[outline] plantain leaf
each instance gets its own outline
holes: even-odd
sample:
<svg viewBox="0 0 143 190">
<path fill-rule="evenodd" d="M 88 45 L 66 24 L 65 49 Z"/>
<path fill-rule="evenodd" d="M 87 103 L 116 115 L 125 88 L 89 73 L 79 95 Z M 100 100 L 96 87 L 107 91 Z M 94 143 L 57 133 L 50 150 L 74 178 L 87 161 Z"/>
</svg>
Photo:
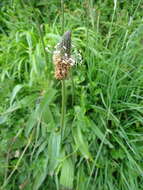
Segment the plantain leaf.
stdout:
<svg viewBox="0 0 143 190">
<path fill-rule="evenodd" d="M 48 168 L 47 170 L 49 157 L 48 156 L 44 156 L 44 158 L 42 158 L 39 160 L 37 160 L 37 165 L 39 165 L 35 168 L 34 173 L 35 178 L 34 176 L 33 186 L 32 190 L 38 190 L 42 184 L 46 177 L 48 173 Z"/>
<path fill-rule="evenodd" d="M 60 180 L 60 184 L 63 190 L 69 190 L 73 189 L 74 172 L 74 165 L 72 160 L 70 159 L 72 158 L 68 158 L 66 159 L 65 159 L 62 165 Z"/>
<path fill-rule="evenodd" d="M 3 116 L 0 116 L 0 124 L 2 124 L 6 122 L 7 120 L 7 115 Z"/>
<path fill-rule="evenodd" d="M 16 85 L 13 90 L 12 93 L 10 100 L 10 104 L 11 106 L 17 94 L 21 89 L 23 86 L 24 85 L 19 85 L 21 84 L 17 85 Z"/>
<path fill-rule="evenodd" d="M 25 131 L 25 135 L 28 136 L 33 128 L 36 124 L 38 122 L 43 118 L 45 118 L 47 116 L 48 119 L 49 117 L 49 106 L 50 104 L 53 100 L 55 96 L 56 91 L 54 89 L 50 89 L 50 87 L 46 92 L 39 105 L 38 104 L 36 110 L 32 113 L 27 123 Z"/>
<path fill-rule="evenodd" d="M 37 107 L 36 109 L 30 116 L 28 120 L 26 125 L 25 132 L 26 137 L 28 137 L 31 131 L 36 124 L 39 118 L 38 109 Z"/>
<path fill-rule="evenodd" d="M 49 163 L 49 171 L 50 175 L 53 175 L 54 171 L 58 165 L 59 161 L 60 152 L 61 136 L 59 132 L 55 132 L 51 133 L 49 140 L 48 150 L 49 160 L 50 158 Z"/>
<path fill-rule="evenodd" d="M 85 158 L 88 159 L 90 158 L 92 161 L 92 158 L 88 148 L 88 145 L 83 136 L 81 130 L 79 126 L 75 127 L 75 129 L 73 130 L 73 134 L 74 138 L 77 148 L 79 148 L 80 151 Z"/>
<path fill-rule="evenodd" d="M 80 166 L 77 173 L 77 179 L 76 190 L 85 190 L 85 186 L 87 181 L 87 176 L 86 176 L 84 171 L 84 167 L 85 166 L 81 165 Z"/>
</svg>

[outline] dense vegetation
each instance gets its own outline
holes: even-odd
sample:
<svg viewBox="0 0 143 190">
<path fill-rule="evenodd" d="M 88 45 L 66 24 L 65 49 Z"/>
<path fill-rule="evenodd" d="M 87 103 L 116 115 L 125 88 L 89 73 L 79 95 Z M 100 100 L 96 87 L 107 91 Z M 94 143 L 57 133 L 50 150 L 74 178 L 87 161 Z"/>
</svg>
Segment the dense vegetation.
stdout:
<svg viewBox="0 0 143 190">
<path fill-rule="evenodd" d="M 54 78 L 54 66 L 52 62 L 52 55 L 55 45 L 59 42 L 63 29 L 63 15 L 62 8 L 63 4 L 58 0 L 4 0 L 0 2 L 0 189 L 5 190 L 61 190 L 96 190 L 143 190 L 143 184 L 143 65 L 143 22 L 142 12 L 143 2 L 140 0 L 133 0 L 129 1 L 121 0 L 78 0 L 64 1 L 64 31 L 72 30 L 73 54 L 76 52 L 76 58 L 78 61 L 78 53 L 82 54 L 82 64 L 77 63 L 73 68 L 68 80 L 65 81 L 66 85 L 66 95 L 67 99 L 66 104 L 65 132 L 61 142 L 60 122 L 61 112 L 61 82 Z"/>
</svg>

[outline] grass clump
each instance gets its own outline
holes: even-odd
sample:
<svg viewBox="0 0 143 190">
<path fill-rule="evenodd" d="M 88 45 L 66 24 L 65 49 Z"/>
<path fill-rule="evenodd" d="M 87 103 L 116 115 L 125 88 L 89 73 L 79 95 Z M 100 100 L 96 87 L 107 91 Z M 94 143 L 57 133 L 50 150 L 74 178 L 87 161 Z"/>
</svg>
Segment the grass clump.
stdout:
<svg viewBox="0 0 143 190">
<path fill-rule="evenodd" d="M 78 64 L 72 69 L 72 77 L 64 81 L 66 86 L 66 106 L 67 110 L 64 119 L 64 135 L 61 143 L 61 127 L 60 123 L 61 111 L 61 98 L 60 82 L 55 79 L 53 74 L 54 70 L 52 62 L 52 57 L 55 45 L 59 42 L 62 30 L 63 12 L 60 2 L 56 0 L 50 1 L 10 1 L 8 0 L 1 3 L 0 20 L 1 24 L 0 29 L 0 114 L 0 189 L 10 190 L 15 189 L 39 190 L 51 189 L 55 190 L 66 189 L 86 190 L 90 189 L 109 190 L 142 190 L 143 183 L 142 146 L 142 140 L 143 88 L 143 65 L 142 53 L 143 49 L 142 40 L 143 33 L 142 14 L 142 1 L 95 1 L 63 1 L 64 5 L 64 30 L 72 30 L 72 39 L 75 51 L 79 51 L 82 56 L 82 65 Z"/>
</svg>

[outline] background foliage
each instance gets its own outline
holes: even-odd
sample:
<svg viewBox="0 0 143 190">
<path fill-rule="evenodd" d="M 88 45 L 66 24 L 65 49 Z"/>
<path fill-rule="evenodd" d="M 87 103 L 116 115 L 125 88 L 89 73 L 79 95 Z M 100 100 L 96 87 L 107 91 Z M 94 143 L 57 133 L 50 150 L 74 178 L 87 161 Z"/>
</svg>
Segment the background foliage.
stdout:
<svg viewBox="0 0 143 190">
<path fill-rule="evenodd" d="M 73 79 L 66 80 L 67 92 L 67 100 L 66 129 L 64 138 L 62 142 L 60 137 L 59 126 L 61 103 L 61 87 L 60 82 L 55 80 L 53 75 L 52 54 L 54 47 L 60 38 L 62 29 L 62 19 L 61 2 L 57 0 L 42 0 L 38 1 L 34 0 L 5 0 L 0 2 L 0 123 L 0 188 L 6 190 L 15 190 L 19 189 L 32 190 L 44 190 L 48 189 L 57 190 L 62 189 L 67 190 L 71 189 L 78 190 L 143 190 L 143 153 L 142 149 L 143 133 L 143 61 L 142 57 L 143 47 L 143 23 L 142 12 L 143 2 L 139 0 L 130 1 L 118 0 L 95 0 L 64 1 L 65 31 L 71 28 L 73 44 L 75 45 L 74 50 L 80 50 L 84 64 L 75 66 L 72 71 Z"/>
</svg>

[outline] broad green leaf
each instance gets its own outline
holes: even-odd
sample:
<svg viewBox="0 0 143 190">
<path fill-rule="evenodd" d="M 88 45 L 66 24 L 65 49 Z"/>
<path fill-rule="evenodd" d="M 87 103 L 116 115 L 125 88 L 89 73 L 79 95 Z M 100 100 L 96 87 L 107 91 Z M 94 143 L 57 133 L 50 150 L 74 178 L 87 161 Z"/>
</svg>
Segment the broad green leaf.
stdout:
<svg viewBox="0 0 143 190">
<path fill-rule="evenodd" d="M 31 131 L 38 121 L 39 122 L 40 122 L 43 116 L 43 113 L 45 118 L 47 116 L 48 119 L 49 115 L 49 106 L 51 102 L 55 96 L 56 91 L 52 89 L 48 89 L 48 90 L 45 94 L 39 105 L 38 105 L 36 109 L 31 115 L 27 123 L 27 125 L 25 131 L 26 136 L 28 136 Z"/>
<path fill-rule="evenodd" d="M 33 184 L 33 186 L 32 190 L 38 190 L 42 184 L 46 177 L 48 173 L 48 167 L 47 169 L 49 157 L 48 158 L 48 154 L 47 156 L 41 159 L 39 163 L 39 166 L 35 168 L 34 173 L 37 173 L 33 175 L 35 175 L 35 176 Z"/>
<path fill-rule="evenodd" d="M 32 38 L 30 32 L 26 32 L 25 35 L 26 33 L 26 39 L 30 50 L 32 50 L 33 45 L 32 44 Z"/>
<path fill-rule="evenodd" d="M 17 84 L 13 90 L 10 100 L 10 104 L 11 106 L 17 94 L 21 89 L 23 86 L 24 85 L 20 85 L 20 83 L 18 86 Z"/>
<path fill-rule="evenodd" d="M 84 171 L 84 167 L 85 166 L 81 165 L 78 170 L 77 173 L 77 182 L 76 186 L 77 184 L 76 189 L 79 190 L 85 190 L 85 186 L 86 184 L 87 178 Z"/>
<path fill-rule="evenodd" d="M 3 115 L 5 116 L 0 116 L 0 124 L 2 124 L 6 122 L 7 120 L 7 115 Z"/>
<path fill-rule="evenodd" d="M 28 137 L 31 131 L 36 124 L 37 124 L 38 120 L 40 120 L 39 114 L 38 111 L 38 107 L 30 116 L 27 122 L 25 130 L 25 135 Z"/>
<path fill-rule="evenodd" d="M 77 147 L 85 158 L 88 159 L 92 159 L 91 155 L 88 148 L 88 145 L 83 136 L 81 130 L 79 126 L 76 126 L 73 131 L 73 134 L 75 142 Z"/>
<path fill-rule="evenodd" d="M 60 184 L 62 188 L 62 189 L 67 190 L 72 190 L 73 188 L 74 172 L 74 165 L 73 161 L 69 158 L 68 158 L 64 160 L 62 166 L 60 180 Z"/>
<path fill-rule="evenodd" d="M 58 132 L 52 132 L 49 139 L 48 151 L 49 159 L 50 159 L 49 162 L 49 171 L 50 175 L 53 175 L 54 171 L 58 165 L 59 161 L 60 154 L 61 138 L 61 134 Z"/>
<path fill-rule="evenodd" d="M 38 148 L 37 152 L 36 150 L 36 154 L 35 158 L 38 158 L 39 154 L 45 151 L 46 148 L 47 150 L 47 146 L 48 142 L 46 141 L 44 141 Z"/>
<path fill-rule="evenodd" d="M 49 88 L 45 93 L 45 94 L 41 101 L 39 109 L 39 113 L 42 114 L 44 114 L 42 113 L 46 111 L 47 108 L 48 110 L 48 107 L 55 97 L 56 91 L 55 89 L 51 88 Z"/>
<path fill-rule="evenodd" d="M 3 114 L 9 114 L 19 109 L 20 107 L 20 105 L 14 104 L 6 110 Z"/>
<path fill-rule="evenodd" d="M 39 71 L 38 73 L 38 68 L 35 55 L 32 55 L 32 61 L 31 59 L 33 70 L 35 73 L 36 74 L 38 75 Z"/>
<path fill-rule="evenodd" d="M 38 6 L 44 6 L 48 5 L 48 1 L 46 0 L 42 0 L 38 2 L 35 4 Z"/>
</svg>

